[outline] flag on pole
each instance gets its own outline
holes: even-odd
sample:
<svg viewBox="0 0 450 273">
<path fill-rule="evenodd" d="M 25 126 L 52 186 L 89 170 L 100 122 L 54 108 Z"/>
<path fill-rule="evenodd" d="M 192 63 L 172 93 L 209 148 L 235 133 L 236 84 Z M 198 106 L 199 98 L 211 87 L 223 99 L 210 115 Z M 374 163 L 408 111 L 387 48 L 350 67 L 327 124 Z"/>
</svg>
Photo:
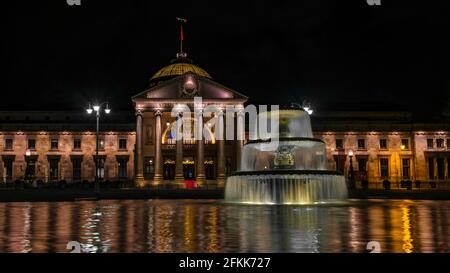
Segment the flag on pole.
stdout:
<svg viewBox="0 0 450 273">
<path fill-rule="evenodd" d="M 183 18 L 177 17 L 176 18 L 178 22 L 179 20 L 180 24 L 180 54 L 183 54 L 183 47 L 184 35 L 183 24 L 187 22 L 187 20 Z"/>
<path fill-rule="evenodd" d="M 180 33 L 180 37 L 181 41 L 184 41 L 184 36 L 183 25 L 181 25 Z"/>
</svg>

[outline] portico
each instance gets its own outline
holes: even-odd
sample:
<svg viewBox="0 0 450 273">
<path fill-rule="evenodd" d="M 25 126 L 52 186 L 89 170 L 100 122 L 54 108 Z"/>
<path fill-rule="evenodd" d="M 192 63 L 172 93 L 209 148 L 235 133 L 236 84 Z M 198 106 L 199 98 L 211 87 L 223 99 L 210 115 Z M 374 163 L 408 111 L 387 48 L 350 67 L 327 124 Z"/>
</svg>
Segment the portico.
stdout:
<svg viewBox="0 0 450 273">
<path fill-rule="evenodd" d="M 243 109 L 247 97 L 214 81 L 208 73 L 194 64 L 183 54 L 179 55 L 169 66 L 164 67 L 151 78 L 149 88 L 132 98 L 136 114 L 136 171 L 135 182 L 137 186 L 171 184 L 181 187 L 216 185 L 223 188 L 226 176 L 237 168 L 242 147 L 242 141 L 232 140 L 226 140 L 224 129 L 226 125 L 225 116 L 227 109 Z M 206 109 L 211 106 L 215 106 L 216 111 L 212 113 Z M 234 114 L 233 123 L 236 123 L 238 115 Z M 201 98 L 201 104 L 197 103 Z"/>
</svg>

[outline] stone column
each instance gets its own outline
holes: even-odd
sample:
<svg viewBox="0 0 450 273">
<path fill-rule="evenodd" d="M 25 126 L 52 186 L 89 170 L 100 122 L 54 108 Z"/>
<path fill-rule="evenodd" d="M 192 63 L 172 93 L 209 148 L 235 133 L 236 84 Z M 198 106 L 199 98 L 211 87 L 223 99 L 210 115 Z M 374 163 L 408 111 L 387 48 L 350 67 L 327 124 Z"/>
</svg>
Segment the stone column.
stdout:
<svg viewBox="0 0 450 273">
<path fill-rule="evenodd" d="M 160 110 L 156 110 L 154 114 L 155 114 L 156 119 L 155 120 L 155 172 L 153 181 L 153 185 L 158 185 L 162 182 L 163 178 L 162 153 L 162 139 L 161 141 L 162 134 L 162 130 L 161 119 L 162 113 Z"/>
<path fill-rule="evenodd" d="M 236 125 L 236 136 L 237 134 L 236 141 L 236 169 L 240 171 L 241 165 L 242 152 L 243 148 L 245 135 L 244 125 L 245 127 L 245 114 L 243 110 L 239 110 L 237 113 Z"/>
<path fill-rule="evenodd" d="M 176 125 L 176 157 L 175 176 L 175 180 L 176 184 L 181 185 L 183 185 L 184 180 L 183 163 L 183 148 L 182 127 L 182 123 L 183 121 L 182 116 L 183 118 L 182 113 L 178 113 L 177 118 Z"/>
<path fill-rule="evenodd" d="M 224 187 L 225 185 L 225 150 L 224 127 L 224 114 L 222 110 L 220 110 L 217 114 L 216 136 L 217 156 L 217 183 L 218 187 Z"/>
<path fill-rule="evenodd" d="M 196 169 L 196 177 L 197 183 L 201 186 L 203 186 L 205 182 L 205 177 L 204 156 L 204 148 L 203 127 L 203 110 L 199 110 L 197 114 L 196 135 L 197 148 Z"/>
<path fill-rule="evenodd" d="M 142 138 L 143 130 L 143 114 L 141 110 L 139 109 L 136 113 L 136 152 L 135 150 L 136 158 L 136 169 L 135 184 L 137 187 L 141 187 L 145 186 L 145 182 L 143 174 L 143 161 L 144 163 L 143 154 L 143 136 Z"/>
</svg>

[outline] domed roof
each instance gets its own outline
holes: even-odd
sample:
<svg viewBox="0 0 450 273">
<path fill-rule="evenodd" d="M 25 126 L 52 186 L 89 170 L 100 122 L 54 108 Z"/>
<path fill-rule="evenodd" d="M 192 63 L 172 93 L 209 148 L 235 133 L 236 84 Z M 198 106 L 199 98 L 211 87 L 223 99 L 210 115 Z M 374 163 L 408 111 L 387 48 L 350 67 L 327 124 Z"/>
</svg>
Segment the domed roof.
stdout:
<svg viewBox="0 0 450 273">
<path fill-rule="evenodd" d="M 162 81 L 182 75 L 188 72 L 191 72 L 200 76 L 206 77 L 212 79 L 212 78 L 208 72 L 192 63 L 192 60 L 184 57 L 178 57 L 174 60 L 172 60 L 171 64 L 162 68 L 151 77 L 150 82 L 156 84 L 161 81 Z"/>
</svg>

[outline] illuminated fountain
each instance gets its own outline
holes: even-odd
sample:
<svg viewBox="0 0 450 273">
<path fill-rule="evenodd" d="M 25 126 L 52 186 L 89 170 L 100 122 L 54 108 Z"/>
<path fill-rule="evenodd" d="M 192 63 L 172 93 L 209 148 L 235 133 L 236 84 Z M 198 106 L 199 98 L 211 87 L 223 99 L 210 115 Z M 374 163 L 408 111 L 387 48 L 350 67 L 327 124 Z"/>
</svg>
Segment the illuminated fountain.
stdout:
<svg viewBox="0 0 450 273">
<path fill-rule="evenodd" d="M 327 170 L 326 150 L 325 143 L 321 140 L 313 137 L 309 115 L 304 109 L 297 107 L 289 107 L 275 111 L 259 113 L 260 118 L 267 118 L 269 124 L 271 117 L 279 117 L 278 128 L 274 128 L 273 133 L 259 134 L 258 139 L 249 142 L 244 146 L 240 170 L 226 179 L 225 198 L 226 202 L 261 204 L 307 204 L 335 202 L 347 198 L 347 188 L 344 176 L 337 172 Z"/>
</svg>

